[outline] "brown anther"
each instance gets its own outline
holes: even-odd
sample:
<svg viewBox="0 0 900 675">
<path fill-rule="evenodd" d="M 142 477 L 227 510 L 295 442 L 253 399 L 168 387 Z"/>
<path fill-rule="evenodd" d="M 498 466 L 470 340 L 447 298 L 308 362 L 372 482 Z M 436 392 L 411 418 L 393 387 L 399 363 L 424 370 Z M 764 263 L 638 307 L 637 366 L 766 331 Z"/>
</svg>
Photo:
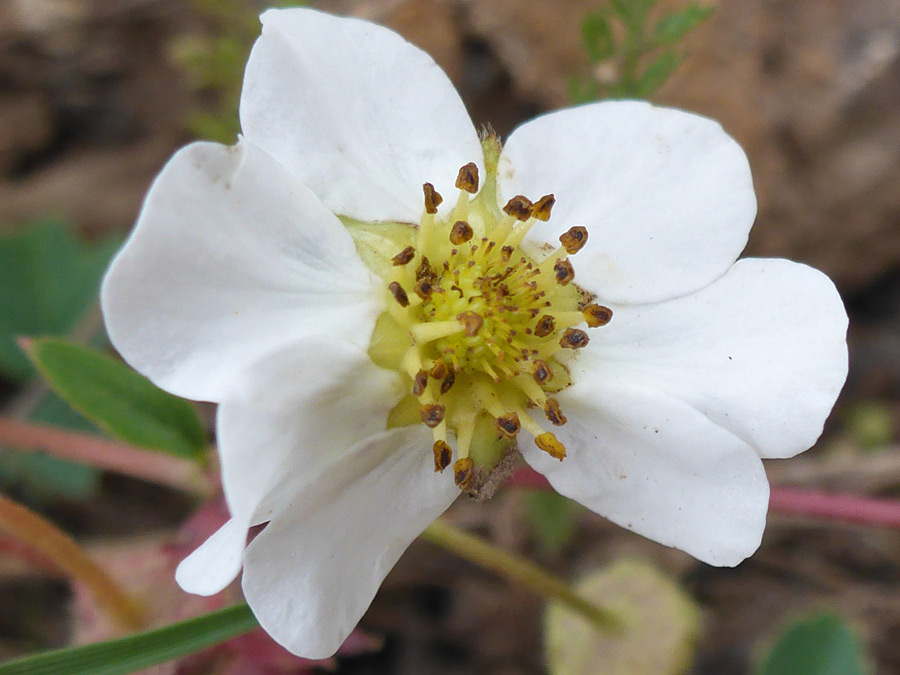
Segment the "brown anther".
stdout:
<svg viewBox="0 0 900 675">
<path fill-rule="evenodd" d="M 447 442 L 442 440 L 437 440 L 433 446 L 434 466 L 435 472 L 441 472 L 450 465 L 452 457 L 452 452 L 451 448 Z"/>
<path fill-rule="evenodd" d="M 417 281 L 413 288 L 414 292 L 423 300 L 429 300 L 433 294 L 433 287 L 432 278 L 427 277 Z"/>
<path fill-rule="evenodd" d="M 415 376 L 413 382 L 413 387 L 412 392 L 415 397 L 420 397 L 424 392 L 427 386 L 428 378 L 427 373 L 423 370 L 419 370 Z"/>
<path fill-rule="evenodd" d="M 508 245 L 501 248 L 501 252 L 500 259 L 503 264 L 507 263 L 511 258 L 512 253 L 514 252 L 514 248 Z"/>
<path fill-rule="evenodd" d="M 518 415 L 514 412 L 509 412 L 495 419 L 495 423 L 501 434 L 507 438 L 513 438 L 519 433 L 521 426 Z"/>
<path fill-rule="evenodd" d="M 445 414 L 445 407 L 442 405 L 429 403 L 420 405 L 420 413 L 422 421 L 428 428 L 435 428 L 443 421 Z"/>
<path fill-rule="evenodd" d="M 613 312 L 610 308 L 594 303 L 586 305 L 583 309 L 582 313 L 589 327 L 599 327 L 607 324 L 612 320 Z"/>
<path fill-rule="evenodd" d="M 449 371 L 445 361 L 442 359 L 437 359 L 433 365 L 428 374 L 433 378 L 437 380 L 443 380 Z"/>
<path fill-rule="evenodd" d="M 574 226 L 560 236 L 559 240 L 569 254 L 575 254 L 583 248 L 588 239 L 588 232 L 586 228 L 582 226 Z"/>
<path fill-rule="evenodd" d="M 507 204 L 503 207 L 503 211 L 507 214 L 516 218 L 521 221 L 526 221 L 531 217 L 532 213 L 533 205 L 531 201 L 522 195 L 518 195 L 510 199 Z"/>
<path fill-rule="evenodd" d="M 451 388 L 455 382 L 456 374 L 452 371 L 450 371 L 443 380 L 441 384 L 440 389 L 441 394 L 446 394 Z"/>
<path fill-rule="evenodd" d="M 450 242 L 455 245 L 459 245 L 468 241 L 473 237 L 473 231 L 470 225 L 465 221 L 460 221 L 455 222 L 451 229 L 449 237 Z"/>
<path fill-rule="evenodd" d="M 547 418 L 554 426 L 561 426 L 566 423 L 567 419 L 561 411 L 558 401 L 554 398 L 548 398 L 544 407 L 544 410 Z"/>
<path fill-rule="evenodd" d="M 474 472 L 474 461 L 469 457 L 457 460 L 454 464 L 454 479 L 457 486 L 461 489 L 465 489 L 472 479 Z"/>
<path fill-rule="evenodd" d="M 579 329 L 567 328 L 560 339 L 559 343 L 561 347 L 572 349 L 580 349 L 586 346 L 589 342 L 589 338 L 586 332 Z"/>
<path fill-rule="evenodd" d="M 553 373 L 549 365 L 544 360 L 535 360 L 533 364 L 533 377 L 538 384 L 543 385 L 549 382 L 553 379 Z"/>
<path fill-rule="evenodd" d="M 479 186 L 479 175 L 478 168 L 475 163 L 471 162 L 460 168 L 455 185 L 457 189 L 463 190 L 471 194 L 476 194 Z"/>
<path fill-rule="evenodd" d="M 550 219 L 552 207 L 554 206 L 556 200 L 553 194 L 549 194 L 540 198 L 534 205 L 531 216 L 538 220 L 546 222 Z"/>
<path fill-rule="evenodd" d="M 409 245 L 398 254 L 391 259 L 394 266 L 403 266 L 409 263 L 415 256 L 415 248 Z"/>
<path fill-rule="evenodd" d="M 476 313 L 467 311 L 457 315 L 456 319 L 463 323 L 465 335 L 469 337 L 475 336 L 483 325 L 483 317 Z"/>
<path fill-rule="evenodd" d="M 443 198 L 435 189 L 431 183 L 423 183 L 424 200 L 426 213 L 433 215 L 437 213 L 437 207 L 443 202 Z"/>
<path fill-rule="evenodd" d="M 575 275 L 574 268 L 567 258 L 556 261 L 554 267 L 554 271 L 556 280 L 559 285 L 564 286 L 568 285 L 573 280 Z"/>
<path fill-rule="evenodd" d="M 551 315 L 544 315 L 538 319 L 537 323 L 534 330 L 534 334 L 538 337 L 545 337 L 551 334 L 555 331 L 556 324 L 555 323 L 555 318 Z"/>
<path fill-rule="evenodd" d="M 552 457 L 562 461 L 566 456 L 566 451 L 565 447 L 556 437 L 552 432 L 546 432 L 535 437 L 535 443 L 539 449 L 547 453 Z"/>
<path fill-rule="evenodd" d="M 396 301 L 403 307 L 409 306 L 409 299 L 407 293 L 397 281 L 389 283 L 388 289 Z"/>
<path fill-rule="evenodd" d="M 428 258 L 423 256 L 417 267 L 415 275 L 417 280 L 426 279 L 435 280 L 437 279 L 437 275 Z"/>
</svg>

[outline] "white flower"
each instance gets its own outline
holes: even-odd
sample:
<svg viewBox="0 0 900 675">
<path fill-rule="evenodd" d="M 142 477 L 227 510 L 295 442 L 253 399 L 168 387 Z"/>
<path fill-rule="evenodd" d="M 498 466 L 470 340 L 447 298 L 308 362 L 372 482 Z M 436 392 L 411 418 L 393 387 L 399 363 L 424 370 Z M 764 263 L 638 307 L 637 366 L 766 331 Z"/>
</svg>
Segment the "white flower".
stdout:
<svg viewBox="0 0 900 675">
<path fill-rule="evenodd" d="M 627 528 L 716 565 L 735 565 L 757 548 L 764 526 L 769 488 L 760 458 L 790 457 L 813 444 L 846 376 L 845 311 L 832 282 L 810 267 L 782 260 L 745 259 L 737 262 L 756 212 L 748 161 L 737 144 L 710 119 L 634 101 L 599 103 L 547 114 L 517 128 L 496 158 L 490 140 L 483 147 L 451 82 L 428 56 L 384 27 L 303 9 L 268 11 L 248 64 L 240 110 L 244 135 L 235 147 L 197 142 L 176 153 L 156 179 L 133 233 L 106 276 L 101 297 L 112 343 L 134 367 L 176 395 L 218 403 L 218 443 L 231 521 L 181 564 L 176 579 L 190 593 L 216 594 L 243 569 L 243 591 L 263 627 L 295 654 L 316 658 L 333 654 L 364 612 L 382 580 L 410 542 L 460 494 L 452 472 L 435 472 L 455 457 L 456 480 L 464 486 L 497 461 L 496 418 L 529 462 L 562 493 Z M 563 336 L 588 313 L 602 326 Z M 566 231 L 573 268 L 560 248 L 533 274 Z M 246 548 L 249 526 L 269 523 Z M 532 375 L 537 359 L 555 376 Z"/>
</svg>

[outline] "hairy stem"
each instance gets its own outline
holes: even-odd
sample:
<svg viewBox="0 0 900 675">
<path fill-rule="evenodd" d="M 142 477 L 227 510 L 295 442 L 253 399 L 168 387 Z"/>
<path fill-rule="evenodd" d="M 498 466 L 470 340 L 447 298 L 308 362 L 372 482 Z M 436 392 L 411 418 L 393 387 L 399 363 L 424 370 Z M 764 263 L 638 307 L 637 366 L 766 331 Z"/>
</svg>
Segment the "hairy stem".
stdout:
<svg viewBox="0 0 900 675">
<path fill-rule="evenodd" d="M 210 494 L 211 486 L 199 467 L 191 461 L 86 434 L 0 417 L 0 445 L 14 449 L 43 452 L 59 458 L 142 479 L 204 496 Z"/>
<path fill-rule="evenodd" d="M 477 537 L 452 526 L 441 519 L 431 524 L 423 533 L 423 538 L 464 559 L 497 573 L 506 578 L 522 585 L 543 597 L 560 601 L 589 620 L 599 629 L 606 632 L 620 629 L 623 621 L 616 613 L 591 603 L 574 592 L 568 584 L 532 563 L 497 548 Z"/>
<path fill-rule="evenodd" d="M 141 612 L 135 602 L 125 594 L 106 572 L 95 563 L 79 546 L 73 539 L 37 514 L 0 494 L 0 528 L 44 555 L 71 578 L 85 585 L 113 618 L 129 629 L 139 628 L 142 624 Z"/>
</svg>

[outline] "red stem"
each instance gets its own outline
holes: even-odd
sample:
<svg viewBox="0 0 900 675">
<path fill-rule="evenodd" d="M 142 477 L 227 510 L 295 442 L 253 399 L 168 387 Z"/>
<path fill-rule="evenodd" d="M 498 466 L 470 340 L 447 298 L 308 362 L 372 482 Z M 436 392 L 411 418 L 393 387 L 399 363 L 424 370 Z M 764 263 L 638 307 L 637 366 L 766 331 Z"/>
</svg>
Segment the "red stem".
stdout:
<svg viewBox="0 0 900 675">
<path fill-rule="evenodd" d="M 769 507 L 770 513 L 805 516 L 821 520 L 829 520 L 900 529 L 900 501 L 823 492 L 798 488 L 772 486 Z M 527 467 L 523 467 L 514 472 L 509 483 L 514 486 L 529 489 L 552 489 L 544 476 Z"/>
</svg>

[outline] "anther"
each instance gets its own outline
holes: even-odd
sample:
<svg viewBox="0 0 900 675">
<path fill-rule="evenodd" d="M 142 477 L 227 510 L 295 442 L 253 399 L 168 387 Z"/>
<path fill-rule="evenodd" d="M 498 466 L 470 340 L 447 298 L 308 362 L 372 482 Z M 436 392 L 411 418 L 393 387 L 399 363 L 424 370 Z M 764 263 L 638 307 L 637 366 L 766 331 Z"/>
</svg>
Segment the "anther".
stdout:
<svg viewBox="0 0 900 675">
<path fill-rule="evenodd" d="M 455 185 L 457 189 L 463 190 L 471 194 L 476 194 L 479 186 L 479 177 L 478 168 L 475 163 L 471 162 L 460 168 Z"/>
<path fill-rule="evenodd" d="M 455 382 L 456 376 L 453 371 L 449 371 L 443 380 L 440 387 L 440 394 L 446 394 L 450 390 Z"/>
<path fill-rule="evenodd" d="M 561 461 L 566 457 L 566 451 L 565 447 L 556 437 L 552 432 L 545 432 L 535 437 L 535 443 L 538 448 L 555 458 Z"/>
<path fill-rule="evenodd" d="M 553 425 L 558 426 L 564 425 L 566 423 L 567 419 L 561 411 L 558 401 L 554 398 L 548 398 L 544 408 L 545 413 L 547 418 Z"/>
<path fill-rule="evenodd" d="M 430 263 L 427 257 L 423 256 L 417 267 L 415 275 L 417 280 L 426 279 L 437 280 L 437 275 Z"/>
<path fill-rule="evenodd" d="M 409 306 L 409 299 L 407 293 L 402 287 L 399 282 L 394 281 L 389 284 L 388 289 L 396 301 L 403 307 Z"/>
<path fill-rule="evenodd" d="M 553 379 L 553 374 L 551 369 L 545 361 L 541 360 L 535 360 L 533 364 L 533 377 L 538 384 L 543 385 L 549 382 Z"/>
<path fill-rule="evenodd" d="M 398 254 L 391 259 L 394 266 L 403 266 L 409 263 L 415 256 L 415 248 L 409 245 Z"/>
<path fill-rule="evenodd" d="M 538 337 L 545 337 L 551 334 L 555 331 L 555 324 L 556 326 L 555 318 L 551 315 L 544 315 L 538 320 L 533 333 Z"/>
<path fill-rule="evenodd" d="M 507 204 L 503 207 L 503 211 L 508 215 L 512 216 L 521 221 L 525 221 L 531 218 L 533 206 L 532 202 L 522 195 L 518 195 L 510 199 Z"/>
<path fill-rule="evenodd" d="M 610 308 L 594 303 L 586 305 L 583 309 L 582 313 L 589 327 L 598 327 L 606 325 L 612 320 L 613 313 Z"/>
<path fill-rule="evenodd" d="M 442 203 L 443 199 L 441 195 L 437 192 L 431 183 L 425 183 L 423 186 L 425 209 L 426 213 L 433 215 L 437 213 L 437 207 Z"/>
<path fill-rule="evenodd" d="M 424 370 L 419 370 L 414 378 L 412 392 L 415 397 L 420 397 L 424 392 L 427 386 L 428 376 Z"/>
<path fill-rule="evenodd" d="M 462 312 L 455 317 L 464 325 L 464 331 L 467 337 L 474 337 L 483 325 L 483 318 L 478 314 L 474 312 Z"/>
<path fill-rule="evenodd" d="M 586 228 L 582 226 L 574 226 L 560 236 L 559 240 L 569 254 L 574 254 L 581 250 L 587 242 L 588 236 L 588 232 Z"/>
<path fill-rule="evenodd" d="M 556 261 L 554 265 L 554 271 L 556 280 L 559 285 L 564 286 L 568 285 L 573 280 L 575 275 L 574 268 L 567 258 Z"/>
<path fill-rule="evenodd" d="M 448 370 L 446 363 L 443 359 L 437 359 L 427 374 L 437 380 L 442 380 L 446 377 Z"/>
<path fill-rule="evenodd" d="M 457 460 L 454 464 L 454 479 L 457 486 L 461 489 L 465 489 L 472 479 L 474 471 L 474 462 L 470 457 Z"/>
<path fill-rule="evenodd" d="M 434 443 L 433 449 L 434 461 L 434 466 L 435 472 L 442 472 L 451 463 L 452 455 L 452 451 L 447 441 L 439 440 Z"/>
<path fill-rule="evenodd" d="M 420 413 L 422 421 L 429 428 L 435 428 L 443 421 L 445 414 L 445 407 L 442 405 L 429 403 L 420 405 Z"/>
<path fill-rule="evenodd" d="M 465 221 L 460 220 L 455 222 L 451 229 L 449 237 L 450 242 L 455 245 L 459 245 L 468 241 L 473 237 L 473 231 L 470 225 Z"/>
<path fill-rule="evenodd" d="M 428 300 L 432 297 L 433 291 L 433 286 L 432 279 L 428 277 L 424 277 L 416 282 L 413 288 L 414 292 L 423 300 Z"/>
<path fill-rule="evenodd" d="M 507 438 L 514 438 L 519 432 L 521 428 L 521 424 L 517 413 L 513 412 L 510 412 L 496 418 L 495 423 L 501 434 Z"/>
<path fill-rule="evenodd" d="M 533 206 L 532 215 L 535 219 L 546 222 L 550 219 L 552 207 L 554 206 L 556 200 L 553 194 L 549 194 L 540 198 Z"/>
<path fill-rule="evenodd" d="M 560 339 L 559 343 L 561 347 L 572 349 L 580 349 L 586 346 L 589 342 L 589 337 L 585 331 L 578 329 L 568 328 Z"/>
</svg>

